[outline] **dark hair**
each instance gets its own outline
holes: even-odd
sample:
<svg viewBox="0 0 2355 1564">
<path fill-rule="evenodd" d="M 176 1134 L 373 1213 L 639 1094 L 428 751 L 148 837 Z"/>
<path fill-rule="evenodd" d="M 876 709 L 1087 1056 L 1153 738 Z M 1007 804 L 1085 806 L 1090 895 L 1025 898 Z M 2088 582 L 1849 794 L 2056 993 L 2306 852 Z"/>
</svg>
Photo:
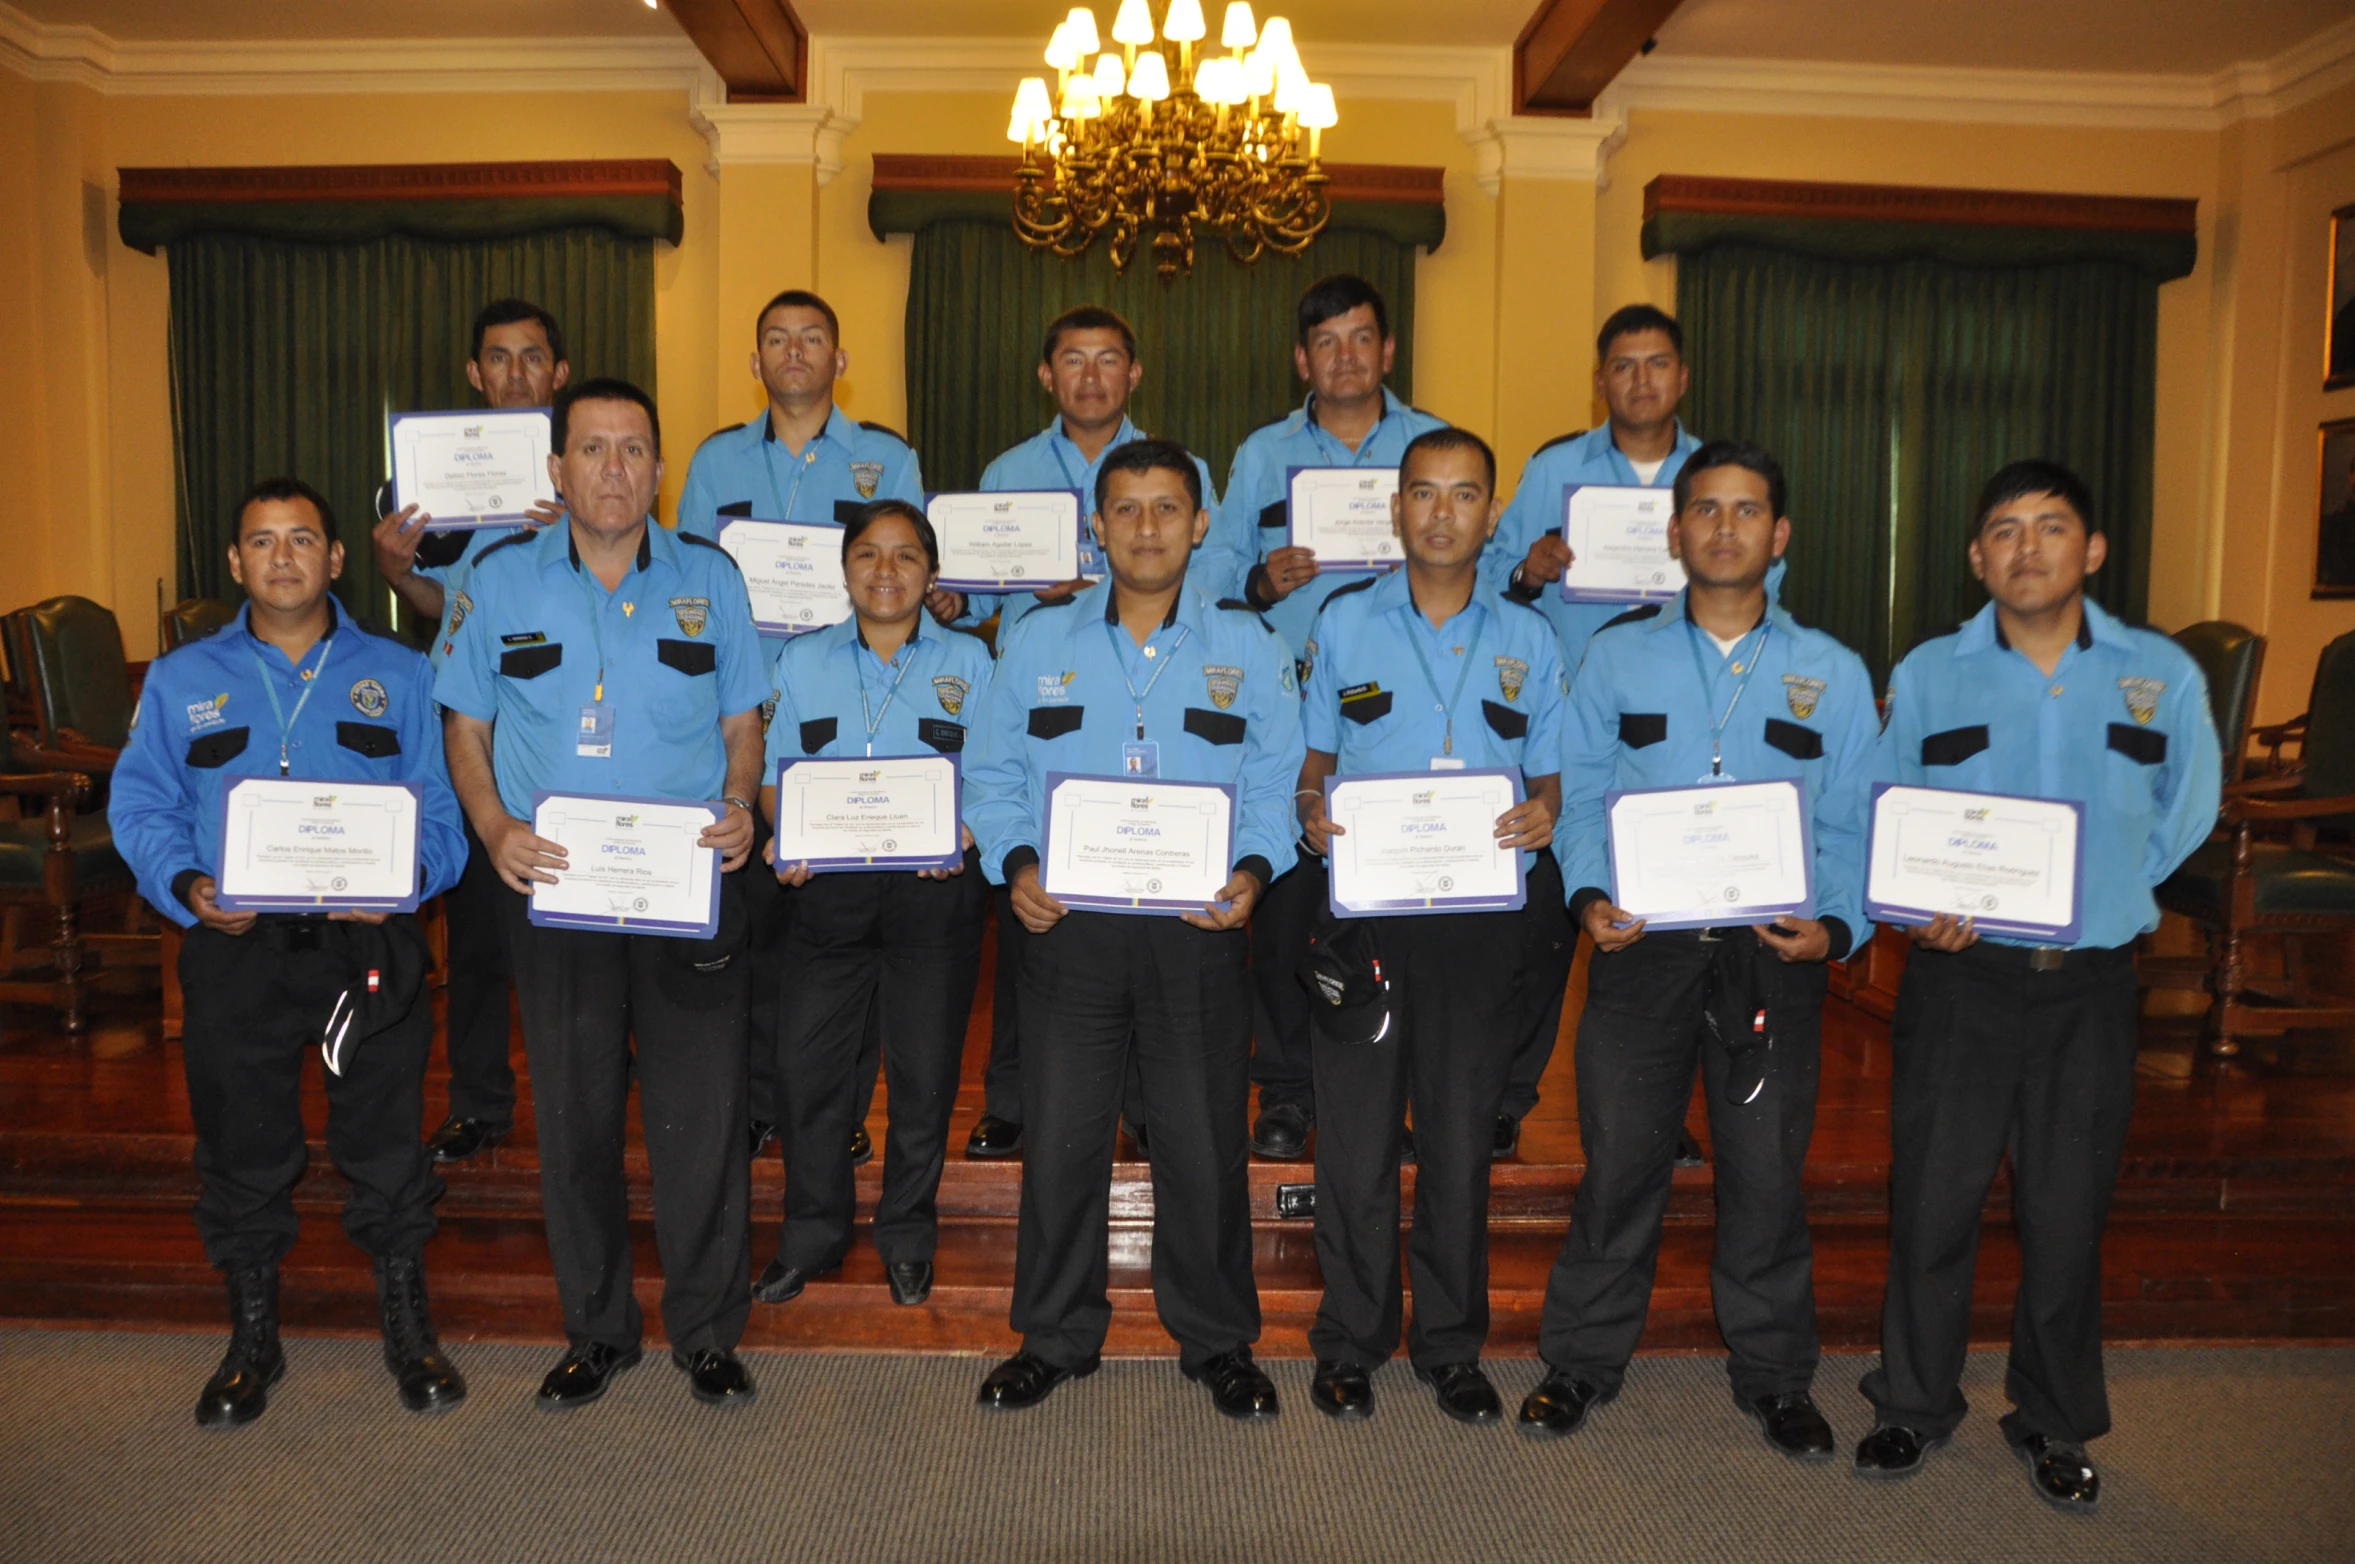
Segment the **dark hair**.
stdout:
<svg viewBox="0 0 2355 1564">
<path fill-rule="evenodd" d="M 1362 306 L 1370 306 L 1377 326 L 1386 339 L 1390 334 L 1386 305 L 1381 293 L 1363 278 L 1352 274 L 1343 273 L 1327 276 L 1314 283 L 1302 294 L 1297 307 L 1297 332 L 1299 344 L 1305 346 L 1313 328 Z"/>
<path fill-rule="evenodd" d="M 844 525 L 841 556 L 847 561 L 851 547 L 874 523 L 887 517 L 899 517 L 910 523 L 925 554 L 931 571 L 938 572 L 939 555 L 936 531 L 921 508 L 903 500 L 887 498 L 868 502 L 860 506 Z"/>
<path fill-rule="evenodd" d="M 1680 357 L 1683 352 L 1682 330 L 1675 318 L 1655 306 L 1640 303 L 1624 306 L 1611 314 L 1602 325 L 1597 338 L 1597 362 L 1608 362 L 1611 344 L 1619 337 L 1649 331 L 1659 331 L 1665 334 Z"/>
<path fill-rule="evenodd" d="M 1093 500 L 1095 511 L 1101 512 L 1107 495 L 1109 478 L 1115 471 L 1141 474 L 1156 470 L 1180 472 L 1194 508 L 1198 513 L 1203 507 L 1201 476 L 1190 453 L 1176 441 L 1147 437 L 1129 441 L 1110 450 L 1103 457 L 1095 479 Z"/>
<path fill-rule="evenodd" d="M 553 360 L 559 363 L 566 362 L 567 356 L 562 329 L 554 317 L 538 305 L 519 298 L 501 298 L 483 306 L 474 319 L 471 358 L 479 362 L 487 332 L 494 327 L 535 321 L 542 327 Z"/>
<path fill-rule="evenodd" d="M 561 457 L 567 449 L 571 410 L 579 403 L 593 401 L 616 401 L 633 403 L 646 412 L 655 446 L 659 452 L 661 442 L 659 416 L 653 399 L 644 391 L 628 381 L 612 377 L 597 377 L 565 388 L 557 393 L 553 401 L 551 438 L 553 451 Z"/>
<path fill-rule="evenodd" d="M 1091 330 L 1117 331 L 1129 356 L 1133 361 L 1138 351 L 1134 330 L 1124 318 L 1111 309 L 1094 305 L 1081 305 L 1061 313 L 1047 328 L 1042 348 L 1042 362 L 1051 362 L 1058 348 L 1060 337 L 1067 332 Z"/>
<path fill-rule="evenodd" d="M 1444 426 L 1428 430 L 1412 439 L 1402 451 L 1398 466 L 1402 482 L 1413 457 L 1421 451 L 1475 450 L 1485 465 L 1488 487 L 1493 495 L 1497 474 L 1497 464 L 1493 450 L 1486 441 L 1471 431 L 1453 426 Z"/>
<path fill-rule="evenodd" d="M 1780 519 L 1786 515 L 1787 484 L 1784 472 L 1778 461 L 1763 448 L 1750 442 L 1733 440 L 1713 440 L 1700 445 L 1679 471 L 1673 483 L 1673 501 L 1676 512 L 1681 514 L 1690 501 L 1693 482 L 1702 472 L 1725 467 L 1740 467 L 1764 478 L 1768 486 L 1770 507 L 1775 518 Z"/>
<path fill-rule="evenodd" d="M 815 292 L 799 289 L 789 289 L 777 294 L 762 307 L 756 316 L 756 343 L 768 314 L 782 307 L 797 307 L 816 311 L 826 320 L 830 336 L 839 348 L 841 339 L 839 319 L 834 308 Z"/>
<path fill-rule="evenodd" d="M 2089 535 L 2101 530 L 2094 511 L 2092 493 L 2084 481 L 2067 466 L 2045 459 L 2029 459 L 2009 463 L 1989 479 L 1979 495 L 1973 537 L 1977 537 L 1994 511 L 2018 499 L 2049 493 L 2060 498 L 2074 510 Z"/>
<path fill-rule="evenodd" d="M 257 503 L 307 501 L 316 512 L 326 540 L 332 544 L 339 541 L 337 522 L 332 506 L 320 492 L 299 478 L 281 476 L 264 479 L 252 485 L 239 502 L 232 542 L 242 542 L 242 524 L 245 512 Z"/>
</svg>

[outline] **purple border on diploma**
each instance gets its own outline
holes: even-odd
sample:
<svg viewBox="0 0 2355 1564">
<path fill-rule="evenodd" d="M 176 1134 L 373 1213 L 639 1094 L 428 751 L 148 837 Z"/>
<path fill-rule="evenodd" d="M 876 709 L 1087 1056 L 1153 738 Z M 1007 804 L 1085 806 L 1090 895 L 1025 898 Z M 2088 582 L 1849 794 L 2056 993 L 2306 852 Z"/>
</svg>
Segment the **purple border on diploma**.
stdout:
<svg viewBox="0 0 2355 1564">
<path fill-rule="evenodd" d="M 2063 925 L 2031 924 L 1974 916 L 1972 925 L 1983 935 L 2005 936 L 2034 941 L 2039 944 L 2074 945 L 2082 935 L 2086 807 L 2081 801 L 2036 796 L 1987 793 L 1982 790 L 1943 788 L 1883 781 L 1873 785 L 1868 815 L 1868 831 L 1864 863 L 1866 894 L 1863 913 L 1872 921 L 1905 926 L 1922 926 L 1934 921 L 1935 912 L 1873 900 L 1870 894 L 1873 853 L 1878 831 L 1878 811 L 1882 794 L 1898 786 L 1914 791 L 2010 798 L 2069 809 L 2076 818 L 2075 857 L 2071 885 L 2071 918 Z"/>
<path fill-rule="evenodd" d="M 1686 584 L 1682 567 L 1670 556 L 1669 580 L 1656 590 L 1573 587 L 1566 577 L 1559 585 L 1559 595 L 1564 601 L 1579 602 L 1627 603 L 1661 602 L 1674 598 Z M 1594 485 L 1573 483 L 1564 485 L 1561 503 L 1561 523 L 1556 532 L 1568 546 L 1569 511 L 1572 497 L 1578 490 L 1588 487 L 1624 488 L 1629 487 L 1651 487 L 1640 485 Z"/>
<path fill-rule="evenodd" d="M 472 409 L 435 411 L 425 410 L 387 414 L 388 452 L 396 448 L 395 432 L 401 422 L 419 419 L 435 420 L 525 412 L 537 412 L 550 417 L 552 435 L 552 409 L 544 407 L 531 408 Z M 526 509 L 457 519 L 434 518 L 429 532 L 454 532 L 505 528 L 531 524 Z M 397 457 L 392 463 L 391 483 L 395 513 L 410 503 L 400 492 L 399 463 Z"/>
<path fill-rule="evenodd" d="M 926 494 L 924 507 L 929 521 L 931 501 L 944 497 L 961 497 L 984 493 L 997 497 L 1013 495 L 1068 494 L 1073 498 L 1076 516 L 1077 542 L 1075 553 L 1075 574 L 1084 574 L 1092 539 L 1088 536 L 1086 498 L 1079 489 L 1043 488 L 999 491 L 935 491 Z M 1006 593 L 1039 590 L 1059 583 L 1050 581 L 944 577 L 934 582 L 937 587 L 956 591 Z"/>
<path fill-rule="evenodd" d="M 1515 885 L 1510 897 L 1441 897 L 1349 903 L 1342 900 L 1335 875 L 1329 878 L 1329 906 L 1336 917 L 1396 916 L 1484 911 L 1518 911 L 1526 905 L 1527 855 L 1517 850 L 1513 853 Z M 1325 778 L 1324 793 L 1327 816 L 1331 817 L 1333 796 L 1338 785 L 1373 781 L 1424 780 L 1494 776 L 1509 778 L 1515 807 L 1525 800 L 1524 778 L 1518 768 L 1500 767 L 1446 771 L 1436 770 L 1338 774 Z"/>
<path fill-rule="evenodd" d="M 1644 918 L 1648 930 L 1718 927 L 1771 922 L 1784 913 L 1813 919 L 1816 907 L 1811 809 L 1804 779 L 1764 777 L 1723 784 L 1702 784 L 1660 788 L 1616 789 L 1606 791 L 1604 829 L 1606 853 L 1612 862 L 1610 894 L 1615 905 L 1620 904 L 1611 815 L 1621 799 L 1648 795 L 1717 792 L 1728 786 L 1781 784 L 1790 786 L 1797 794 L 1801 841 L 1800 848 L 1807 889 L 1804 897 L 1797 902 L 1733 903 L 1704 915 Z"/>
<path fill-rule="evenodd" d="M 759 619 L 756 611 L 754 621 L 757 633 L 767 639 L 789 639 L 830 628 L 856 615 L 853 609 L 841 619 L 822 624 L 797 625 Z M 824 520 L 788 520 L 749 516 L 723 518 L 712 539 L 725 549 L 724 536 L 730 527 L 740 522 L 830 529 L 837 532 L 844 530 L 843 523 Z"/>
<path fill-rule="evenodd" d="M 1039 879 L 1043 889 L 1053 857 L 1054 832 L 1052 799 L 1057 788 L 1066 781 L 1190 788 L 1224 793 L 1229 805 L 1227 841 L 1222 866 L 1232 868 L 1239 819 L 1239 794 L 1234 784 L 1182 782 L 1170 779 L 1050 771 L 1045 775 L 1042 799 L 1042 836 Z M 1199 911 L 1211 903 L 1195 899 L 1091 897 L 1049 892 L 1067 907 L 1098 912 L 1163 916 Z"/>
<path fill-rule="evenodd" d="M 773 783 L 778 788 L 781 812 L 785 775 L 798 766 L 818 764 L 829 765 L 865 764 L 914 759 L 947 762 L 951 769 L 952 824 L 962 823 L 962 780 L 960 756 L 952 754 L 927 752 L 866 757 L 834 757 L 822 756 L 780 757 Z M 940 869 L 952 868 L 963 862 L 964 854 L 960 844 L 945 856 L 926 857 L 921 855 L 822 858 L 805 860 L 812 873 Z M 777 866 L 780 871 L 786 866 L 781 854 Z"/>
<path fill-rule="evenodd" d="M 219 838 L 226 851 L 228 817 L 233 795 L 245 782 L 293 782 L 332 788 L 352 786 L 400 789 L 410 794 L 416 809 L 415 861 L 412 865 L 409 894 L 401 898 L 316 898 L 234 897 L 227 894 L 216 874 L 216 905 L 227 911 L 279 912 L 302 914 L 319 914 L 348 910 L 393 913 L 414 912 L 421 900 L 416 888 L 422 853 L 423 821 L 422 785 L 414 781 L 374 781 L 364 778 L 310 778 L 251 775 L 235 778 L 222 791 L 219 814 Z"/>
<path fill-rule="evenodd" d="M 528 910 L 528 921 L 535 926 L 600 932 L 699 939 L 710 939 L 718 930 L 721 875 L 717 848 L 702 849 L 714 856 L 705 921 L 700 924 L 572 914 L 542 914 L 535 895 Z M 532 823 L 536 823 L 541 807 L 549 798 L 560 797 L 604 804 L 710 808 L 714 824 L 724 817 L 724 806 L 705 805 L 701 801 L 630 795 L 604 795 L 566 790 L 538 789 L 532 797 Z"/>
<path fill-rule="evenodd" d="M 1368 469 L 1336 464 L 1293 465 L 1286 469 L 1285 499 L 1286 513 L 1286 543 L 1293 546 L 1296 542 L 1292 513 L 1293 484 L 1298 475 L 1305 472 L 1356 472 Z M 1334 573 L 1349 574 L 1383 574 L 1399 567 L 1404 559 L 1381 561 L 1353 560 L 1330 561 L 1319 555 L 1318 574 Z M 1379 470 L 1379 464 L 1370 464 L 1374 470 Z"/>
</svg>

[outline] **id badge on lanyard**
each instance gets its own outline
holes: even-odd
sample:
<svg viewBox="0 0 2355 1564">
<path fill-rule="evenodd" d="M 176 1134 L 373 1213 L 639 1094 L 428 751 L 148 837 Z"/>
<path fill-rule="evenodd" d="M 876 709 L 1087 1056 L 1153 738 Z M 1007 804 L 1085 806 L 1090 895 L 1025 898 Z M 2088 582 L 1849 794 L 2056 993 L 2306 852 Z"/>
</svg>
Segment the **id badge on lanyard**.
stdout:
<svg viewBox="0 0 2355 1564">
<path fill-rule="evenodd" d="M 576 755 L 587 758 L 611 758 L 615 712 L 611 703 L 594 701 L 581 706 Z"/>
</svg>

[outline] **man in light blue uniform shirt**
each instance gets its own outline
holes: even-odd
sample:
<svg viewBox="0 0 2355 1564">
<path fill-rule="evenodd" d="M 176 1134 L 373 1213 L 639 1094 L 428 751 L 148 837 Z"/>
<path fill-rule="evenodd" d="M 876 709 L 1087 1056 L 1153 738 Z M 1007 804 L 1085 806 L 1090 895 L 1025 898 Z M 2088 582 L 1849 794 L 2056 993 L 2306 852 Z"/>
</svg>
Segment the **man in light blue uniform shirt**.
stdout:
<svg viewBox="0 0 2355 1564">
<path fill-rule="evenodd" d="M 1320 650 L 1303 706 L 1307 755 L 1295 797 L 1306 841 L 1322 854 L 1342 828 L 1327 817 L 1322 790 L 1328 777 L 1506 767 L 1520 776 L 1526 796 L 1493 822 L 1497 840 L 1522 849 L 1529 906 L 1518 910 L 1434 912 L 1365 920 L 1392 994 L 1393 1023 L 1372 1041 L 1338 1037 L 1312 1022 L 1318 1105 L 1316 1242 L 1325 1291 L 1309 1338 L 1317 1361 L 1311 1403 L 1334 1418 L 1357 1419 L 1373 1412 L 1372 1372 L 1398 1348 L 1405 1300 L 1398 1263 L 1400 1126 L 1411 1104 L 1417 1135 L 1417 1193 L 1408 1253 L 1415 1303 L 1409 1354 L 1446 1415 L 1474 1426 L 1497 1423 L 1502 1405 L 1478 1364 L 1488 1329 L 1488 1195 L 1493 1123 L 1527 1005 L 1524 917 L 1562 902 L 1561 880 L 1547 852 L 1557 811 L 1565 678 L 1551 629 L 1535 612 L 1478 585 L 1479 551 L 1497 522 L 1494 453 L 1476 435 L 1450 428 L 1421 434 L 1405 449 L 1392 516 L 1407 559 L 1403 570 L 1360 580 L 1329 597 L 1315 627 Z"/>
<path fill-rule="evenodd" d="M 1024 620 L 1004 648 L 969 751 L 967 817 L 989 880 L 1005 886 L 1030 943 L 1021 959 L 1025 1062 L 1021 1084 L 1026 1143 L 1011 1320 L 1024 1345 L 984 1380 L 982 1406 L 1007 1411 L 1038 1404 L 1063 1381 L 1094 1372 L 1112 1315 L 1106 1288 L 1109 1183 L 1122 1097 L 1133 1057 L 1151 1113 L 1156 1304 L 1188 1378 L 1205 1383 L 1222 1414 L 1247 1420 L 1277 1415 L 1276 1390 L 1250 1354 L 1261 1323 L 1252 1269 L 1247 1148 L 1249 1014 L 1244 923 L 1295 833 L 1288 799 L 1301 763 L 1300 704 L 1291 658 L 1256 614 L 1216 606 L 1185 574 L 1209 521 L 1191 454 L 1172 442 L 1146 440 L 1113 450 L 1099 467 L 1094 511 L 1110 579 Z M 1068 908 L 1041 885 L 1049 772 L 1223 784 L 1234 788 L 1234 839 L 1229 876 L 1212 903 L 1182 915 L 1132 915 Z"/>
<path fill-rule="evenodd" d="M 1368 578 L 1364 572 L 1319 572 L 1313 551 L 1288 544 L 1289 473 L 1296 466 L 1395 467 L 1409 440 L 1446 422 L 1400 401 L 1385 385 L 1397 348 L 1381 293 L 1360 277 L 1337 273 L 1306 289 L 1296 309 L 1295 369 L 1311 390 L 1298 410 L 1248 436 L 1234 456 L 1221 519 L 1225 554 L 1244 569 L 1222 592 L 1260 610 L 1283 638 L 1306 680 L 1314 660 L 1312 626 L 1322 605 L 1337 589 Z M 1293 846 L 1274 860 L 1279 875 L 1254 922 L 1255 1050 L 1252 1070 L 1261 1105 L 1251 1142 L 1260 1155 L 1290 1161 L 1304 1156 L 1315 1115 L 1306 997 L 1292 978 L 1290 953 L 1302 948 L 1325 896 L 1322 860 Z"/>
<path fill-rule="evenodd" d="M 752 850 L 769 658 L 753 627 L 745 583 L 733 560 L 709 540 L 664 530 L 649 515 L 661 481 L 659 422 L 651 398 L 627 382 L 593 379 L 558 395 L 551 465 L 569 507 L 565 521 L 485 550 L 468 585 L 472 611 L 449 616 L 435 698 L 443 705 L 452 783 L 507 891 L 502 908 L 534 1092 L 547 1236 L 570 1347 L 538 1392 L 544 1409 L 592 1402 L 639 1356 L 643 1322 L 634 1296 L 624 1157 L 627 1095 L 635 1073 L 655 1194 L 655 1235 L 664 1270 L 663 1316 L 673 1356 L 698 1400 L 721 1404 L 751 1400 L 754 1384 L 733 1352 L 749 1312 L 749 1173 L 743 1150 L 749 976 L 740 870 Z M 563 846 L 532 831 L 538 791 L 713 805 L 719 818 L 697 840 L 719 854 L 718 927 L 709 940 L 535 925 L 528 919 L 534 883 L 555 883 L 568 866 Z"/>
<path fill-rule="evenodd" d="M 1715 1148 L 1717 1217 L 1711 1285 L 1737 1402 L 1781 1453 L 1803 1461 L 1829 1458 L 1834 1440 L 1809 1391 L 1820 1354 L 1802 1173 L 1814 1121 L 1826 966 L 1869 934 L 1861 912 L 1867 796 L 1878 746 L 1877 716 L 1865 664 L 1829 635 L 1800 625 L 1767 597 L 1768 565 L 1789 543 L 1784 475 L 1773 457 L 1754 446 L 1723 441 L 1702 445 L 1678 475 L 1670 540 L 1690 583 L 1674 601 L 1637 608 L 1595 635 L 1571 684 L 1557 844 L 1572 911 L 1596 946 L 1575 1052 L 1581 1137 L 1587 1166 L 1546 1298 L 1539 1345 L 1549 1371 L 1519 1413 L 1524 1432 L 1548 1437 L 1576 1432 L 1594 1405 L 1617 1395 L 1648 1309 L 1677 1144 L 1699 1068 Z M 1715 928 L 1653 931 L 1612 903 L 1605 800 L 1609 791 L 1784 779 L 1802 784 L 1812 836 L 1812 909 Z"/>
<path fill-rule="evenodd" d="M 1997 472 L 1981 495 L 1969 562 L 1993 600 L 1960 629 L 1920 645 L 1894 670 L 1881 766 L 1887 779 L 1916 786 L 2080 802 L 2079 936 L 2067 946 L 1988 934 L 1947 914 L 1915 929 L 1892 1028 L 1890 1256 L 1879 1365 L 1862 1382 L 1878 1420 L 1855 1454 L 1860 1476 L 1907 1477 L 1960 1425 L 1980 1208 L 2008 1150 L 2021 1256 L 2002 1430 L 2040 1498 L 2066 1511 L 2092 1511 L 2101 1483 L 2084 1445 L 2111 1426 L 2102 1363 L 2100 1244 L 2133 1104 L 2139 1009 L 2133 945 L 2160 922 L 2152 891 L 2211 833 L 2222 787 L 2218 741 L 2198 664 L 2164 634 L 2126 626 L 2084 597 L 2085 578 L 2107 555 L 2091 492 L 2073 472 L 2050 461 L 2022 461 Z"/>
</svg>

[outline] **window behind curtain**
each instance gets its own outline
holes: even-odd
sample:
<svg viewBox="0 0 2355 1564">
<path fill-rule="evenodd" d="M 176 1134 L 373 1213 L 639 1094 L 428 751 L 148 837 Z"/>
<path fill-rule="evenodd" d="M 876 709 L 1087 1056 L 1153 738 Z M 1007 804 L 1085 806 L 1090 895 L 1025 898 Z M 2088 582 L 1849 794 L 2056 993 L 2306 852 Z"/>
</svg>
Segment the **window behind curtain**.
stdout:
<svg viewBox="0 0 2355 1564">
<path fill-rule="evenodd" d="M 241 494 L 259 478 L 290 473 L 324 492 L 337 512 L 346 561 L 337 595 L 362 620 L 419 634 L 376 571 L 368 538 L 375 490 L 388 474 L 386 413 L 469 407 L 479 400 L 465 379 L 473 317 L 485 302 L 508 295 L 534 300 L 561 322 L 574 378 L 612 373 L 654 390 L 653 240 L 620 237 L 602 228 L 573 228 L 498 239 L 443 241 L 395 235 L 351 244 L 314 244 L 223 233 L 194 234 L 169 244 L 174 419 L 180 475 L 179 581 L 182 594 L 240 600 L 225 562 Z"/>
<path fill-rule="evenodd" d="M 1793 532 L 1784 600 L 1796 615 L 1857 648 L 1880 681 L 1909 648 L 1972 615 L 1987 600 L 1966 563 L 1978 489 L 2005 463 L 2044 456 L 2072 467 L 2091 485 L 2111 553 L 2088 592 L 2111 611 L 2139 621 L 2148 597 L 2157 346 L 2157 283 L 2148 275 L 2111 260 L 1978 268 L 1925 259 L 1857 264 L 1730 242 L 1679 257 L 1678 303 L 1694 379 L 1683 417 L 1697 435 L 1751 438 L 1776 454 L 1788 471 Z"/>
<path fill-rule="evenodd" d="M 1394 239 L 1355 229 L 1328 230 L 1300 257 L 1269 256 L 1241 266 L 1214 240 L 1199 245 L 1192 274 L 1164 285 L 1144 259 L 1117 275 L 1101 245 L 1073 262 L 1027 248 L 1004 222 L 940 220 L 915 234 L 907 311 L 906 349 L 910 430 L 929 487 L 970 490 L 994 456 L 1045 428 L 1055 412 L 1035 375 L 1047 324 L 1065 309 L 1090 302 L 1117 310 L 1137 331 L 1145 377 L 1129 409 L 1140 429 L 1181 441 L 1205 459 L 1223 485 L 1233 450 L 1249 432 L 1297 405 L 1305 393 L 1292 363 L 1297 299 L 1310 283 L 1333 272 L 1355 272 L 1383 292 L 1398 345 L 1391 387 L 1403 399 L 1410 394 L 1415 249 Z"/>
</svg>

